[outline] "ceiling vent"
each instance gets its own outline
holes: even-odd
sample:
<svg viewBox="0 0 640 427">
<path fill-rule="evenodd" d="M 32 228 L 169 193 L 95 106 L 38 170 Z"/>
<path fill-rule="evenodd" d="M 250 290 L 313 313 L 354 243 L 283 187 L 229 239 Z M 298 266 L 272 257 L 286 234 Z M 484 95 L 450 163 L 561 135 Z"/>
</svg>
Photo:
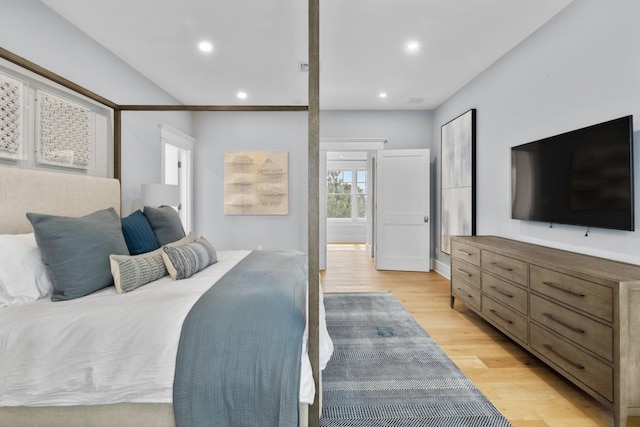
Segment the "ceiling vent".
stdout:
<svg viewBox="0 0 640 427">
<path fill-rule="evenodd" d="M 425 99 L 426 98 L 420 98 L 410 97 L 407 103 L 410 104 L 420 104 L 424 103 Z"/>
</svg>

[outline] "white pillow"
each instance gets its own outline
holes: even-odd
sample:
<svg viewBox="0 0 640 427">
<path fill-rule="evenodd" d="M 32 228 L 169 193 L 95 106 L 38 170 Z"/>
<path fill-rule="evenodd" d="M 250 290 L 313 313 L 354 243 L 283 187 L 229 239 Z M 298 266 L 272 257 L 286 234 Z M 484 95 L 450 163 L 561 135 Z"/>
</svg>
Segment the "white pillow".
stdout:
<svg viewBox="0 0 640 427">
<path fill-rule="evenodd" d="M 52 285 L 48 277 L 33 233 L 16 235 L 0 235 L 0 258 L 2 262 L 0 266 L 0 305 L 18 305 L 34 301 L 50 294 L 52 290 Z"/>
</svg>

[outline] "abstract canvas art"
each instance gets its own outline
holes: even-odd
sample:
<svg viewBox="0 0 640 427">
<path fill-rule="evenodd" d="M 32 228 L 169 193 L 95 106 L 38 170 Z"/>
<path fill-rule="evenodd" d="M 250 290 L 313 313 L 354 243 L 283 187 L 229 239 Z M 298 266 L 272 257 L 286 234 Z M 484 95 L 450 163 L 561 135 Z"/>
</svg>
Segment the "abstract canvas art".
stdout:
<svg viewBox="0 0 640 427">
<path fill-rule="evenodd" d="M 23 156 L 23 141 L 24 137 L 23 126 L 24 91 L 22 82 L 2 74 L 0 74 L 0 158 L 13 159 L 21 159 Z"/>
<path fill-rule="evenodd" d="M 87 169 L 90 165 L 94 130 L 93 117 L 91 110 L 79 104 L 44 91 L 38 90 L 36 94 L 37 103 L 36 126 L 36 137 L 37 155 L 36 160 L 40 163 L 83 169 Z"/>
<path fill-rule="evenodd" d="M 288 215 L 288 152 L 226 152 L 225 157 L 225 171 L 224 175 L 225 195 L 225 215 Z"/>
<path fill-rule="evenodd" d="M 440 247 L 442 252 L 450 255 L 450 237 L 456 235 L 475 235 L 475 148 L 476 136 L 475 132 L 476 120 L 476 110 L 472 109 L 441 126 L 441 222 Z"/>
</svg>

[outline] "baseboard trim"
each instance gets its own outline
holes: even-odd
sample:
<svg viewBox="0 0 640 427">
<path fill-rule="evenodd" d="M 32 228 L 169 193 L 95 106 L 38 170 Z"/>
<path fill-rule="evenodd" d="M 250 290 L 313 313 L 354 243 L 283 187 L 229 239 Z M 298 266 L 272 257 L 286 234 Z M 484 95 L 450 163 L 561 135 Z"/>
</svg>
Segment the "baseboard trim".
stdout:
<svg viewBox="0 0 640 427">
<path fill-rule="evenodd" d="M 449 264 L 435 259 L 432 259 L 432 270 L 433 270 L 442 276 L 448 279 L 450 279 L 450 273 L 451 273 Z"/>
</svg>

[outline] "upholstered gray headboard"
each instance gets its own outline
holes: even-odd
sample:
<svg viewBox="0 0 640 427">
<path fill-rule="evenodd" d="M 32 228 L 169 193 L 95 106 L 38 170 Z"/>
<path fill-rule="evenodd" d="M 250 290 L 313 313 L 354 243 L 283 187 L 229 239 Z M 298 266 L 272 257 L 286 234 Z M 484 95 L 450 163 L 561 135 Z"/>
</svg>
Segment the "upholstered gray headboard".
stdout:
<svg viewBox="0 0 640 427">
<path fill-rule="evenodd" d="M 33 230 L 25 215 L 28 212 L 34 212 L 68 216 L 82 216 L 98 210 L 113 207 L 120 213 L 120 182 L 115 179 L 29 169 L 0 166 L 0 234 L 13 234 L 28 233 Z"/>
</svg>

